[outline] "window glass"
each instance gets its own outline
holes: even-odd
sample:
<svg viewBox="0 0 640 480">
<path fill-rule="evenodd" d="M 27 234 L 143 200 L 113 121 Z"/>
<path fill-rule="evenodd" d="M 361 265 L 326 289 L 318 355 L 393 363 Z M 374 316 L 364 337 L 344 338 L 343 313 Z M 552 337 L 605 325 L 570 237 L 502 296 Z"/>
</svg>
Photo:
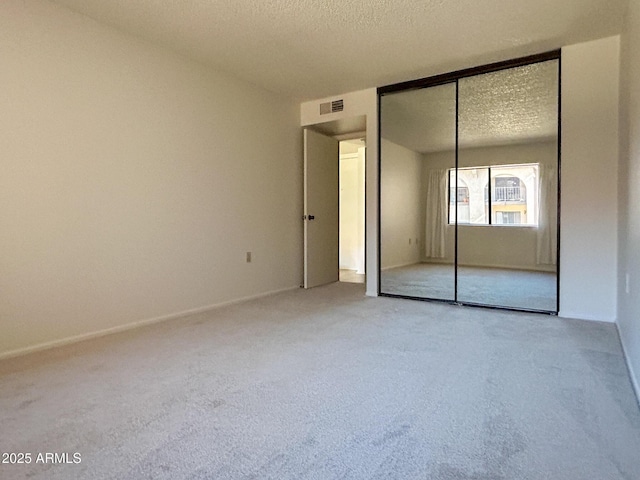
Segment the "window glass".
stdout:
<svg viewBox="0 0 640 480">
<path fill-rule="evenodd" d="M 521 164 L 519 165 L 500 165 L 488 167 L 462 168 L 458 169 L 457 179 L 455 169 L 449 170 L 449 224 L 455 224 L 457 215 L 458 224 L 534 226 L 538 226 L 538 164 Z M 489 184 L 492 185 L 489 193 Z"/>
</svg>

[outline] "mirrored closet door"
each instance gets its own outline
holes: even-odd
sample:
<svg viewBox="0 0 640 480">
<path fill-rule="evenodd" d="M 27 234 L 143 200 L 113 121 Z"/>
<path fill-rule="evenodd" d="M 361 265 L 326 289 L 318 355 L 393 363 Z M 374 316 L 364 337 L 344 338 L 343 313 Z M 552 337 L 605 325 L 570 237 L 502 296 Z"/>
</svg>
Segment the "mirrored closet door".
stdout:
<svg viewBox="0 0 640 480">
<path fill-rule="evenodd" d="M 455 169 L 456 155 L 456 82 L 387 95 L 380 98 L 380 151 L 381 155 L 380 190 L 381 197 L 380 210 L 380 288 L 383 293 L 403 296 L 455 301 L 455 229 L 449 222 L 449 197 L 447 172 Z M 429 165 L 424 165 L 427 154 L 431 158 Z"/>
<path fill-rule="evenodd" d="M 466 304 L 555 313 L 558 309 L 558 219 L 559 51 L 546 54 L 379 89 L 380 103 L 380 294 L 457 302 Z"/>
</svg>

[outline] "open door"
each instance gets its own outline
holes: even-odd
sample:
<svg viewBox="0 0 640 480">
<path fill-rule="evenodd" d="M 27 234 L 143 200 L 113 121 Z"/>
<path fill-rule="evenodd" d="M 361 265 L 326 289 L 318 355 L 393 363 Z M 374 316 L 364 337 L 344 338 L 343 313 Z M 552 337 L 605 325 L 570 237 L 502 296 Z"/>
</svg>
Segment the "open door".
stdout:
<svg viewBox="0 0 640 480">
<path fill-rule="evenodd" d="M 339 281 L 339 141 L 309 129 L 304 129 L 304 289 Z"/>
</svg>

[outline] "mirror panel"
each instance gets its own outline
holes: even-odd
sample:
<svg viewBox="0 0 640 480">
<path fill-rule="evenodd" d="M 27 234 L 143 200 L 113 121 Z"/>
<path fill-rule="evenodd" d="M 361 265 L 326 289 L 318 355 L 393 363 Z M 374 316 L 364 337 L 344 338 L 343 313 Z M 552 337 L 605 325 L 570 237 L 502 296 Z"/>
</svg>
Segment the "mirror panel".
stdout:
<svg viewBox="0 0 640 480">
<path fill-rule="evenodd" d="M 392 86 L 381 89 L 380 102 L 380 293 L 400 296 L 454 301 L 467 304 L 550 312 L 558 311 L 558 155 L 559 51 L 532 57 L 532 63 L 523 64 L 521 59 L 513 61 L 515 67 L 491 71 L 489 66 L 409 83 L 397 90 Z"/>
<path fill-rule="evenodd" d="M 458 174 L 453 176 L 458 190 L 458 255 L 457 300 L 464 303 L 553 312 L 557 311 L 557 170 L 559 61 L 542 62 L 460 79 L 458 85 Z"/>
<path fill-rule="evenodd" d="M 449 173 L 455 166 L 456 122 L 456 87 L 455 82 L 431 87 L 383 95 L 380 100 L 380 266 L 380 292 L 416 298 L 447 300 L 455 301 L 455 226 L 450 221 L 451 212 L 448 179 Z"/>
</svg>

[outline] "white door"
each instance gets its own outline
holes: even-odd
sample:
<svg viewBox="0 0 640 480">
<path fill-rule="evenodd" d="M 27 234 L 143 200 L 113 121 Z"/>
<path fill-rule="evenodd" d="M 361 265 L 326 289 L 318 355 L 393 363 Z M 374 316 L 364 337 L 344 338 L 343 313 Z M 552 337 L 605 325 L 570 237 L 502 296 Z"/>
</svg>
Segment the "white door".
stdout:
<svg viewBox="0 0 640 480">
<path fill-rule="evenodd" d="M 309 129 L 304 129 L 304 287 L 309 288 L 339 281 L 339 141 Z"/>
</svg>

